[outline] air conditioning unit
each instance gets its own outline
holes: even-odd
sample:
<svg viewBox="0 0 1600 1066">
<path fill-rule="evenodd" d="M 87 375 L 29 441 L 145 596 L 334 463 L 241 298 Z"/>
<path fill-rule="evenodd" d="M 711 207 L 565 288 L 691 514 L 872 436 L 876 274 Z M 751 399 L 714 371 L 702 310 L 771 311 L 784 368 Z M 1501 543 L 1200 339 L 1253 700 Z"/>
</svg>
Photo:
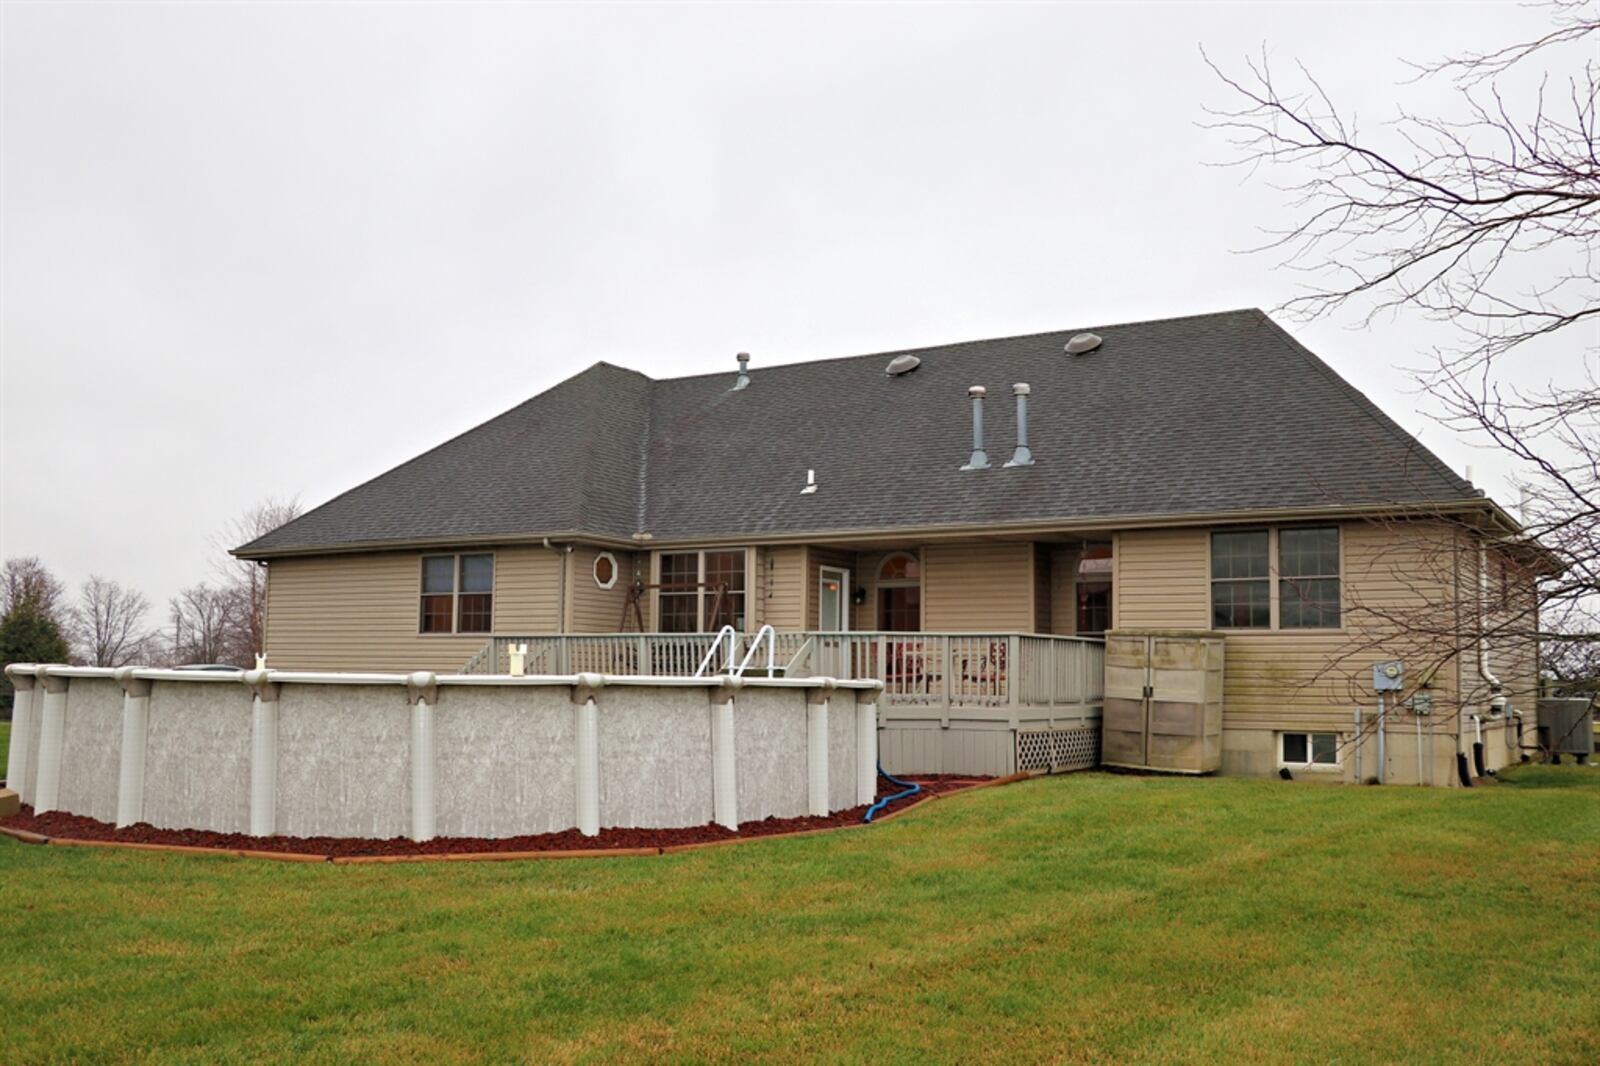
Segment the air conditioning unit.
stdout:
<svg viewBox="0 0 1600 1066">
<path fill-rule="evenodd" d="M 1542 698 L 1537 701 L 1537 726 L 1539 747 L 1555 756 L 1566 754 L 1577 756 L 1580 763 L 1586 762 L 1594 747 L 1592 700 L 1586 697 L 1571 698 Z"/>
</svg>

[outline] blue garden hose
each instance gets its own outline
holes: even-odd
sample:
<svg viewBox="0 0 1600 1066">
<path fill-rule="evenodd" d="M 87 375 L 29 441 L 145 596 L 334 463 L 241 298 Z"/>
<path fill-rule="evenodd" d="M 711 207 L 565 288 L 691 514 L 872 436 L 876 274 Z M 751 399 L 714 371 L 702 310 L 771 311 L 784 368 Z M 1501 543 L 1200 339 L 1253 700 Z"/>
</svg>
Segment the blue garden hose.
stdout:
<svg viewBox="0 0 1600 1066">
<path fill-rule="evenodd" d="M 877 768 L 878 774 L 894 785 L 904 786 L 905 790 L 880 799 L 871 806 L 866 813 L 864 818 L 865 822 L 871 822 L 876 814 L 895 801 L 915 795 L 922 791 L 922 785 L 899 779 L 887 773 L 879 763 Z"/>
</svg>

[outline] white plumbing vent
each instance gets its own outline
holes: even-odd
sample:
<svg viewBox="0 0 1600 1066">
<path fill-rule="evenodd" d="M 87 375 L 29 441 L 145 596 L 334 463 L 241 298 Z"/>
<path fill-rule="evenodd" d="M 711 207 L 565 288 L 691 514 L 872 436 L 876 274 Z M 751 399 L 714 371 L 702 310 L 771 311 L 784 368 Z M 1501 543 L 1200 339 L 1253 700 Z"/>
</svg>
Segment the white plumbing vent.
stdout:
<svg viewBox="0 0 1600 1066">
<path fill-rule="evenodd" d="M 1101 337 L 1092 333 L 1080 333 L 1070 338 L 1064 349 L 1067 354 L 1078 355 L 1084 354 L 1099 348 L 1103 342 Z"/>
<path fill-rule="evenodd" d="M 920 365 L 921 359 L 913 355 L 906 354 L 897 356 L 887 365 L 885 372 L 887 376 L 900 376 L 911 372 Z"/>
</svg>

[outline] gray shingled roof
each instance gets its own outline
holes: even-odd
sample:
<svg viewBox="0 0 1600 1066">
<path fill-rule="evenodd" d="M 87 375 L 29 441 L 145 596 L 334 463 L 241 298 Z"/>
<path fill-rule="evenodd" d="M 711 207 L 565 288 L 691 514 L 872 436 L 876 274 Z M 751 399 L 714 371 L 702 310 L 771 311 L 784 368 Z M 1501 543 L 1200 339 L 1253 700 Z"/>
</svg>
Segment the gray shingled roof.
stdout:
<svg viewBox="0 0 1600 1066">
<path fill-rule="evenodd" d="M 1473 488 L 1257 309 L 1092 328 L 1105 344 L 1084 356 L 1062 352 L 1074 330 L 917 349 L 921 367 L 901 378 L 884 375 L 893 352 L 753 369 L 749 388 L 732 392 L 733 372 L 657 381 L 603 362 L 241 548 L 242 554 L 412 540 L 581 533 L 615 538 L 648 531 L 656 540 L 828 532 L 1384 504 L 1421 504 L 1470 499 Z M 988 387 L 986 444 L 994 469 L 962 472 L 970 447 L 969 385 Z M 1015 441 L 1013 382 L 1029 382 L 1032 468 L 1002 469 Z M 801 496 L 807 469 L 815 469 L 820 491 Z"/>
</svg>

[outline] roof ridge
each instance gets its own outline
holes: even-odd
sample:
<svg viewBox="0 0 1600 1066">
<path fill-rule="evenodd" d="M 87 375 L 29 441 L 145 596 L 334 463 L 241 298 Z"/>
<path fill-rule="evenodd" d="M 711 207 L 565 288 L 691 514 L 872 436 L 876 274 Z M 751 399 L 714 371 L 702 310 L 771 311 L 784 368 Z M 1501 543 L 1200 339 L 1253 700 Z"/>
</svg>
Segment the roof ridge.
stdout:
<svg viewBox="0 0 1600 1066">
<path fill-rule="evenodd" d="M 1030 339 L 1068 333 L 1125 328 L 1249 314 L 1266 315 L 1260 308 L 1244 307 L 1220 311 L 1074 327 L 1062 328 L 996 337 L 978 338 L 960 341 L 812 359 L 802 359 L 760 367 L 750 367 L 747 372 L 752 375 L 772 370 L 862 359 L 877 358 Z M 668 383 L 718 377 L 733 371 L 708 371 L 703 373 L 649 379 L 657 383 Z"/>
</svg>

